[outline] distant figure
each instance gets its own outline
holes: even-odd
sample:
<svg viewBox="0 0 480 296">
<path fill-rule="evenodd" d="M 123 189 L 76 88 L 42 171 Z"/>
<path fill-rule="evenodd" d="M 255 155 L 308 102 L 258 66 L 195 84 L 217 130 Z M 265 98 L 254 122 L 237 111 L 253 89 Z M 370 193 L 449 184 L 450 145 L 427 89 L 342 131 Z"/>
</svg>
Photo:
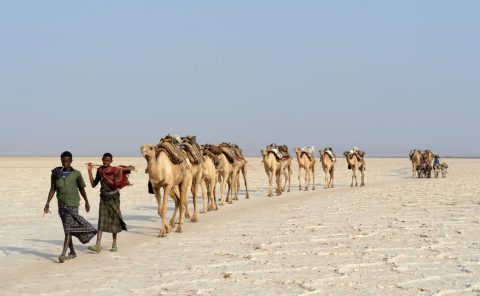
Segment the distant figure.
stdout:
<svg viewBox="0 0 480 296">
<path fill-rule="evenodd" d="M 118 251 L 117 242 L 117 234 L 123 230 L 127 230 L 127 226 L 122 217 L 120 209 L 120 188 L 128 184 L 128 180 L 125 175 L 136 168 L 132 166 L 123 166 L 115 167 L 111 166 L 114 157 L 109 153 L 105 153 L 102 158 L 103 165 L 97 169 L 95 180 L 93 177 L 92 170 L 94 166 L 91 162 L 87 164 L 87 168 L 89 176 L 90 183 L 93 189 L 100 183 L 101 184 L 100 193 L 99 215 L 98 222 L 98 230 L 96 244 L 88 247 L 89 250 L 97 253 L 101 252 L 101 241 L 103 232 L 107 232 L 112 233 L 112 247 L 110 251 L 114 252 Z"/>
<path fill-rule="evenodd" d="M 435 155 L 434 158 L 433 165 L 433 169 L 435 178 L 438 178 L 441 171 L 442 175 L 442 179 L 446 177 L 448 165 L 444 162 L 442 163 L 440 160 L 440 159 L 439 155 Z"/>
<path fill-rule="evenodd" d="M 51 184 L 50 189 L 44 209 L 44 214 L 50 213 L 49 208 L 49 204 L 55 193 L 57 193 L 58 207 L 58 212 L 63 225 L 65 236 L 62 254 L 57 258 L 61 264 L 67 259 L 72 259 L 76 257 L 76 253 L 73 246 L 72 235 L 77 237 L 83 244 L 87 243 L 94 237 L 97 232 L 93 226 L 89 222 L 79 215 L 78 209 L 80 202 L 79 191 L 85 201 L 85 209 L 89 213 L 90 207 L 85 190 L 86 185 L 80 172 L 71 167 L 72 159 L 72 155 L 68 150 L 61 154 L 61 159 L 62 167 L 57 167 L 52 170 L 51 179 Z M 67 257 L 66 253 L 68 247 L 70 251 Z"/>
</svg>

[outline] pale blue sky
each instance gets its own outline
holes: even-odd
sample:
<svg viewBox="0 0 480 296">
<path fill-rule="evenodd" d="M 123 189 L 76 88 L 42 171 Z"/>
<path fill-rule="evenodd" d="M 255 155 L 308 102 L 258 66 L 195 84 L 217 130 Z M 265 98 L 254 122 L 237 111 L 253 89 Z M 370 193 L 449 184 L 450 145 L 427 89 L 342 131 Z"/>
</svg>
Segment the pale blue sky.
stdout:
<svg viewBox="0 0 480 296">
<path fill-rule="evenodd" d="M 57 155 L 67 149 L 75 155 L 100 155 L 107 151 L 117 155 L 139 155 L 140 144 L 155 143 L 167 133 L 195 134 L 200 143 L 236 142 L 250 155 L 257 155 L 262 147 L 272 142 L 294 146 L 333 146 L 338 153 L 352 146 L 360 146 L 370 155 L 406 155 L 411 148 L 429 148 L 442 155 L 480 156 L 480 140 L 476 131 L 480 89 L 480 1 L 50 1 L 1 1 L 0 6 L 0 112 L 1 135 L 0 155 Z"/>
</svg>

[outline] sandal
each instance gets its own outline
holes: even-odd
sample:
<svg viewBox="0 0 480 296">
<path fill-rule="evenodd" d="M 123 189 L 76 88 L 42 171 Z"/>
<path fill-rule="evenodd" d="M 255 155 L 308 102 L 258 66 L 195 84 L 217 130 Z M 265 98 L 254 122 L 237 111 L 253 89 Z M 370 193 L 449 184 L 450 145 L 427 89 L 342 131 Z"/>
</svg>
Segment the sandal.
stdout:
<svg viewBox="0 0 480 296">
<path fill-rule="evenodd" d="M 67 260 L 76 258 L 77 257 L 76 253 L 69 253 L 67 257 L 66 258 Z"/>
<path fill-rule="evenodd" d="M 58 256 L 59 263 L 63 263 L 66 259 L 67 258 L 63 255 L 59 255 L 61 256 Z"/>
<path fill-rule="evenodd" d="M 101 247 L 97 245 L 92 245 L 94 246 L 88 246 L 88 250 L 92 251 L 93 252 L 100 253 L 101 251 Z"/>
<path fill-rule="evenodd" d="M 118 247 L 114 244 L 112 244 L 112 248 L 109 250 L 112 252 L 117 252 L 118 251 Z"/>
</svg>

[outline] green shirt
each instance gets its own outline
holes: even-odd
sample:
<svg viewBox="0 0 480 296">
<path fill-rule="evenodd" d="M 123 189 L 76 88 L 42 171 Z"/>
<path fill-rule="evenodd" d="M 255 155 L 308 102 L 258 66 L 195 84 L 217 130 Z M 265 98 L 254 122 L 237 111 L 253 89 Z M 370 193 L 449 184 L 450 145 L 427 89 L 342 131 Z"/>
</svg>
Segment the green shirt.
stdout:
<svg viewBox="0 0 480 296">
<path fill-rule="evenodd" d="M 57 197 L 59 204 L 62 204 L 66 206 L 78 208 L 80 203 L 80 198 L 79 189 L 86 187 L 84 180 L 80 172 L 72 168 L 71 172 L 67 177 L 63 178 L 58 170 L 62 168 L 57 168 L 52 171 L 51 182 L 51 186 L 50 191 L 57 191 Z"/>
</svg>

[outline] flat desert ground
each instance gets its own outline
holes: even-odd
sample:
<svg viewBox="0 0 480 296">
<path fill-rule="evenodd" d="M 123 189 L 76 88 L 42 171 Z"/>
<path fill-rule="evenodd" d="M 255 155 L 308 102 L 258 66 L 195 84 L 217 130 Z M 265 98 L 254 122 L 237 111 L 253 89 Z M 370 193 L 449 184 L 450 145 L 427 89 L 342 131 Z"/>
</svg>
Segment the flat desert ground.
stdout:
<svg viewBox="0 0 480 296">
<path fill-rule="evenodd" d="M 267 197 L 267 179 L 260 158 L 248 158 L 248 179 L 251 198 L 246 200 L 242 183 L 239 201 L 220 207 L 218 211 L 200 214 L 198 223 L 186 222 L 182 233 L 171 232 L 166 238 L 157 238 L 160 222 L 154 197 L 147 193 L 147 175 L 143 173 L 146 163 L 141 157 L 115 158 L 113 165 L 134 164 L 139 170 L 130 177 L 133 186 L 121 189 L 122 211 L 129 230 L 119 234 L 119 252 L 110 252 L 111 234 L 104 234 L 103 251 L 99 254 L 90 253 L 85 245 L 74 239 L 78 257 L 61 264 L 56 262 L 63 243 L 63 230 L 57 211 L 56 199 L 52 200 L 52 213 L 43 217 L 43 209 L 49 188 L 50 169 L 60 165 L 59 158 L 12 158 L 2 157 L 0 164 L 0 295 L 294 295 L 480 295 L 480 159 L 444 159 L 450 165 L 447 178 L 418 179 L 411 176 L 411 165 L 408 158 L 367 158 L 366 186 L 350 188 L 350 172 L 344 158 L 339 158 L 336 167 L 335 189 L 323 189 L 323 172 L 318 164 L 316 169 L 315 190 L 299 191 L 297 165 L 295 159 L 291 191 L 279 197 Z M 99 188 L 86 188 L 92 210 L 86 214 L 82 203 L 80 213 L 96 226 L 98 217 Z M 74 157 L 73 166 L 81 171 L 86 180 L 87 174 L 84 162 L 100 162 L 99 157 Z M 168 217 L 172 215 L 173 202 L 169 202 Z"/>
</svg>

